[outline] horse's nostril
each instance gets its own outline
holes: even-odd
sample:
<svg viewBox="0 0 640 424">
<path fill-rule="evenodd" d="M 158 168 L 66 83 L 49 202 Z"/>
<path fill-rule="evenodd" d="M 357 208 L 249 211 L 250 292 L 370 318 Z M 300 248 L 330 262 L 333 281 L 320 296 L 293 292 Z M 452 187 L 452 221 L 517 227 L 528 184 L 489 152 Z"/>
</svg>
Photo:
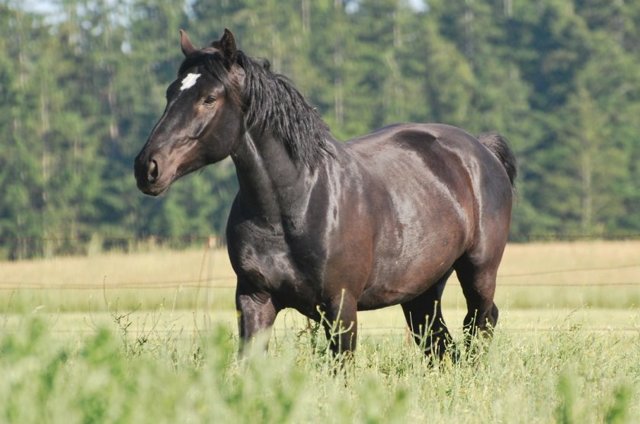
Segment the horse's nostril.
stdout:
<svg viewBox="0 0 640 424">
<path fill-rule="evenodd" d="M 156 181 L 159 173 L 157 163 L 155 160 L 151 160 L 149 163 L 147 176 L 148 178 L 148 182 L 152 183 Z"/>
</svg>

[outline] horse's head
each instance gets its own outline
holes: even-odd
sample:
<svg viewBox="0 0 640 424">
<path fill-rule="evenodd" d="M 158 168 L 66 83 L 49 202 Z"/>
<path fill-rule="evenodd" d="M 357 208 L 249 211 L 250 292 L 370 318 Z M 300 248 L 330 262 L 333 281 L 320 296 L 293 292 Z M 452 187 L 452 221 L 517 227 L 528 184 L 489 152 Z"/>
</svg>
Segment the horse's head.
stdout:
<svg viewBox="0 0 640 424">
<path fill-rule="evenodd" d="M 149 195 L 158 195 L 167 189 L 173 181 L 208 164 L 216 162 L 230 155 L 244 131 L 243 108 L 241 98 L 245 75 L 243 70 L 237 63 L 238 52 L 232 33 L 226 30 L 221 39 L 202 49 L 195 48 L 185 32 L 181 31 L 181 49 L 185 56 L 177 78 L 167 89 L 166 97 L 167 103 L 164 113 L 153 129 L 145 145 L 135 160 L 135 175 L 139 189 Z"/>
</svg>

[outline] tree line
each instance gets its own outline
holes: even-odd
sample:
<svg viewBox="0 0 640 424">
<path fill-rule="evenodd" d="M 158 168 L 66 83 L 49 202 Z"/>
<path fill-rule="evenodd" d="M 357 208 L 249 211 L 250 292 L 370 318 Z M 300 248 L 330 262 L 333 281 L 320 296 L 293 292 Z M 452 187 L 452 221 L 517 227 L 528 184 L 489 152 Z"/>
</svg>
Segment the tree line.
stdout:
<svg viewBox="0 0 640 424">
<path fill-rule="evenodd" d="M 136 190 L 131 163 L 164 108 L 164 91 L 174 77 L 182 58 L 178 42 L 178 28 L 185 28 L 201 46 L 219 37 L 225 26 L 234 32 L 241 48 L 250 55 L 268 59 L 275 71 L 287 75 L 321 113 L 338 139 L 345 140 L 397 121 L 442 122 L 460 126 L 475 134 L 495 129 L 509 138 L 519 160 L 520 176 L 511 234 L 513 241 L 544 237 L 612 237 L 640 235 L 640 44 L 640 3 L 627 0 L 430 0 L 423 2 L 403 0 L 155 0 L 53 0 L 35 11 L 14 0 L 0 0 L 0 258 L 19 258 L 42 255 L 85 252 L 90 244 L 103 247 L 156 237 L 188 243 L 196 236 L 223 234 L 227 212 L 237 187 L 232 163 L 226 161 L 182 180 L 160 199 L 147 199 Z"/>
</svg>

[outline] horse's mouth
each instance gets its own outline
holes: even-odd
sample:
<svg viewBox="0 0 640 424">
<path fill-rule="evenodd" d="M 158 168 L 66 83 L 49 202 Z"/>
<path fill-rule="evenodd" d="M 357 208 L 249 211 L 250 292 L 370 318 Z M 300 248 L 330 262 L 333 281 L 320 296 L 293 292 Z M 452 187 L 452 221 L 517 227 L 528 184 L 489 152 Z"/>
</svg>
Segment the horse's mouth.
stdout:
<svg viewBox="0 0 640 424">
<path fill-rule="evenodd" d="M 162 188 L 148 187 L 140 188 L 139 186 L 140 191 L 146 195 L 148 195 L 154 197 L 160 196 L 162 194 L 167 191 L 168 187 L 169 186 Z"/>
<path fill-rule="evenodd" d="M 146 195 L 156 197 L 161 195 L 167 192 L 172 183 L 173 179 L 169 179 L 168 181 L 160 181 L 153 183 L 149 183 L 141 180 L 137 180 L 137 186 L 140 191 Z"/>
</svg>

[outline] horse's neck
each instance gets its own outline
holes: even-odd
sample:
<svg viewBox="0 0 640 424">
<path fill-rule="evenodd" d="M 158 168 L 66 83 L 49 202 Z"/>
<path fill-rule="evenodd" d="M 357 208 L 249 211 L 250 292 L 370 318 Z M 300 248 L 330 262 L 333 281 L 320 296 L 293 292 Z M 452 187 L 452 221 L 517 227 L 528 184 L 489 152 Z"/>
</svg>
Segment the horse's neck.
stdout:
<svg viewBox="0 0 640 424">
<path fill-rule="evenodd" d="M 318 175 L 303 165 L 294 163 L 281 142 L 270 135 L 263 135 L 258 139 L 247 133 L 232 156 L 236 169 L 240 190 L 238 199 L 245 210 L 250 211 L 252 216 L 261 216 L 267 223 L 274 224 L 283 223 L 287 225 L 290 220 L 296 220 L 303 217 L 306 212 L 310 192 Z M 295 226 L 295 222 L 289 223 Z"/>
</svg>

